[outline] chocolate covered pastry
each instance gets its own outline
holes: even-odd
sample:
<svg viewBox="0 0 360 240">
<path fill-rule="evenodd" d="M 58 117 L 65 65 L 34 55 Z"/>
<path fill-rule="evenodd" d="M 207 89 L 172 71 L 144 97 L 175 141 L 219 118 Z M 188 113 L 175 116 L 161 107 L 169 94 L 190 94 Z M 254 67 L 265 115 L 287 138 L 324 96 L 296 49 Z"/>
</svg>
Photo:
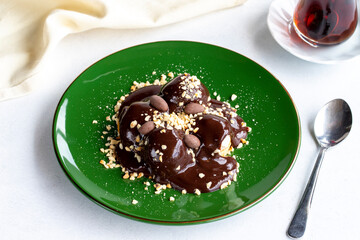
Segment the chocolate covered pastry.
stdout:
<svg viewBox="0 0 360 240">
<path fill-rule="evenodd" d="M 115 108 L 116 114 L 114 118 L 117 123 L 118 136 L 111 139 L 113 157 L 116 164 L 120 165 L 125 173 L 124 178 L 136 178 L 144 176 L 153 179 L 155 183 L 156 193 L 170 187 L 185 193 L 193 193 L 197 194 L 214 191 L 227 187 L 232 181 L 236 181 L 236 177 L 239 170 L 237 160 L 229 154 L 236 148 L 239 148 L 248 143 L 246 137 L 251 128 L 247 127 L 243 119 L 236 114 L 236 109 L 231 107 L 229 103 L 219 101 L 211 98 L 207 89 L 195 76 L 184 74 L 176 77 L 164 85 L 154 85 L 142 86 L 138 89 L 132 88 L 133 92 L 120 100 Z M 164 76 L 161 82 L 164 83 Z"/>
</svg>

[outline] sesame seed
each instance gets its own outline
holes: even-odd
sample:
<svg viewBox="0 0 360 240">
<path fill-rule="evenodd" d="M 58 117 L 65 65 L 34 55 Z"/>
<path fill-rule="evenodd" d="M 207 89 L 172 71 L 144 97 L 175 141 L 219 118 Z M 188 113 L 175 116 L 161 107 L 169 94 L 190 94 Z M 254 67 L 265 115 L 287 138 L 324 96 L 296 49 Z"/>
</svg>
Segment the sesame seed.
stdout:
<svg viewBox="0 0 360 240">
<path fill-rule="evenodd" d="M 167 149 L 167 146 L 166 145 L 162 145 L 161 147 L 163 150 Z"/>
<path fill-rule="evenodd" d="M 171 196 L 169 199 L 169 201 L 174 202 L 175 200 L 175 198 Z"/>
<path fill-rule="evenodd" d="M 97 124 L 99 122 L 97 120 L 93 120 L 92 123 L 93 124 Z"/>
<path fill-rule="evenodd" d="M 132 199 L 132 204 L 135 205 L 139 202 L 138 201 L 134 199 L 133 201 Z"/>
<path fill-rule="evenodd" d="M 205 174 L 201 173 L 199 173 L 199 177 L 201 178 L 205 177 Z"/>
</svg>

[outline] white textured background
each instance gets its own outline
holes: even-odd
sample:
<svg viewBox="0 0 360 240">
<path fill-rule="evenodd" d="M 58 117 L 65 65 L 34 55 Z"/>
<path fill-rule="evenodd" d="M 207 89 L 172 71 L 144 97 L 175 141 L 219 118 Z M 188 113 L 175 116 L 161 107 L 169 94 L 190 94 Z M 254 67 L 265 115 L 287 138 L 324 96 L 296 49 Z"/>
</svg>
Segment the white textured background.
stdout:
<svg viewBox="0 0 360 240">
<path fill-rule="evenodd" d="M 272 38 L 266 24 L 266 17 L 271 0 L 250 0 L 242 6 L 211 14 L 164 27 L 152 29 L 118 31 L 112 30 L 98 30 L 70 36 L 63 40 L 54 54 L 48 58 L 45 71 L 39 75 L 50 82 L 36 92 L 21 98 L 0 103 L 0 239 L 187 239 L 289 239 L 284 235 L 299 200 L 317 154 L 317 148 L 310 131 L 314 117 L 323 104 L 334 98 L 344 98 L 352 108 L 354 121 L 352 132 L 346 140 L 337 147 L 327 152 L 320 175 L 312 206 L 309 224 L 304 239 L 359 239 L 358 229 L 360 212 L 360 173 L 359 123 L 360 107 L 360 59 L 342 64 L 330 65 L 320 65 L 300 60 L 283 50 Z M 54 110 L 61 96 L 69 84 L 87 67 L 104 56 L 129 46 L 159 40 L 189 40 L 205 42 L 222 46 L 238 52 L 254 60 L 270 71 L 283 83 L 293 98 L 299 111 L 302 125 L 302 144 L 298 160 L 289 176 L 277 190 L 262 202 L 246 211 L 230 218 L 212 223 L 188 226 L 161 226 L 129 220 L 109 212 L 91 202 L 72 185 L 60 168 L 53 151 L 51 135 L 51 128 Z"/>
</svg>

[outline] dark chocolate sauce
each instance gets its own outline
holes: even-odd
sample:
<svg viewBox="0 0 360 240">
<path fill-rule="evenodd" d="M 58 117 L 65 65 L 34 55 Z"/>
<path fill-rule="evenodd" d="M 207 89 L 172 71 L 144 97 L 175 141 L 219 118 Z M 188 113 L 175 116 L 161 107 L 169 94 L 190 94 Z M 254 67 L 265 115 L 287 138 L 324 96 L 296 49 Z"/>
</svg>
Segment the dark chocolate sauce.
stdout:
<svg viewBox="0 0 360 240">
<path fill-rule="evenodd" d="M 157 86 L 150 86 L 142 88 L 132 93 L 126 98 L 117 114 L 119 121 L 118 131 L 122 149 L 117 147 L 117 160 L 128 172 L 142 172 L 147 177 L 151 176 L 157 183 L 168 184 L 178 190 L 185 190 L 191 193 L 198 189 L 202 192 L 211 192 L 219 189 L 222 184 L 233 180 L 237 172 L 237 162 L 233 157 L 220 155 L 216 150 L 221 148 L 222 143 L 226 137 L 230 136 L 232 146 L 238 146 L 247 136 L 248 128 L 242 125 L 243 121 L 228 104 L 218 101 L 209 98 L 209 93 L 206 87 L 201 83 L 195 90 L 193 88 L 186 90 L 182 82 L 190 76 L 180 75 L 161 88 Z M 139 126 L 152 119 L 155 109 L 150 105 L 148 98 L 152 95 L 160 95 L 167 103 L 169 107 L 168 113 L 181 113 L 188 102 L 196 102 L 202 104 L 212 110 L 222 108 L 223 116 L 218 116 L 210 113 L 197 115 L 194 128 L 199 130 L 191 133 L 200 139 L 202 145 L 197 149 L 189 149 L 185 144 L 183 139 L 186 132 L 175 128 L 169 129 L 165 126 L 156 128 L 145 136 L 141 135 L 138 131 Z M 132 128 L 130 126 L 135 120 L 138 125 Z M 184 90 L 188 96 L 184 96 Z"/>
</svg>

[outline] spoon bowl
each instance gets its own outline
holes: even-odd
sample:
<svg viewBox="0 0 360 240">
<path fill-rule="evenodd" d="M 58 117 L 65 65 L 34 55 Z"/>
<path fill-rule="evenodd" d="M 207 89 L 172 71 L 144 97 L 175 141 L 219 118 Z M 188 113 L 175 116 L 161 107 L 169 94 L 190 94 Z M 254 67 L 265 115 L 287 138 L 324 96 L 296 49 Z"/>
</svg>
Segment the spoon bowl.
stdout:
<svg viewBox="0 0 360 240">
<path fill-rule="evenodd" d="M 340 99 L 334 99 L 326 104 L 319 112 L 315 120 L 314 127 L 314 133 L 317 140 L 322 147 L 327 148 L 334 146 L 339 143 L 346 138 L 350 131 L 352 124 L 352 116 L 350 108 L 348 104 L 344 100 Z"/>
<path fill-rule="evenodd" d="M 334 99 L 326 104 L 317 114 L 314 124 L 314 133 L 317 140 L 320 145 L 320 150 L 311 175 L 304 192 L 301 200 L 289 227 L 287 233 L 290 238 L 301 238 L 305 232 L 307 220 L 316 183 L 324 155 L 327 149 L 336 145 L 345 139 L 349 134 L 352 124 L 352 114 L 349 106 L 343 99 Z"/>
</svg>

